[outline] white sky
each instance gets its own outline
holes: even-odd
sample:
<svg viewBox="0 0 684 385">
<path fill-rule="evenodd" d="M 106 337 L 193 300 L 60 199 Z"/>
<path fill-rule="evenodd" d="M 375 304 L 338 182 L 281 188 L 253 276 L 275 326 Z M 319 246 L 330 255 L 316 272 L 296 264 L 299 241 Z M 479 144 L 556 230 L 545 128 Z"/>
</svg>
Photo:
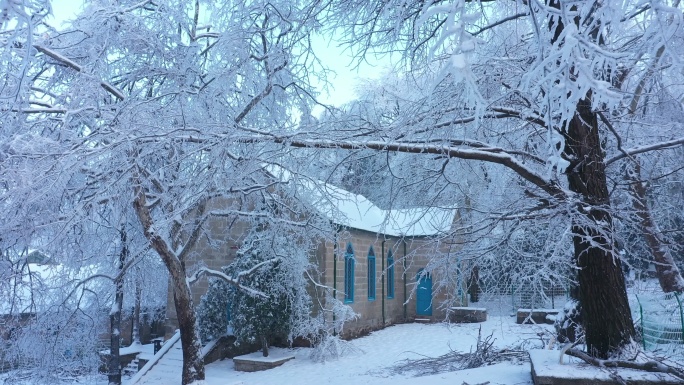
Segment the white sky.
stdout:
<svg viewBox="0 0 684 385">
<path fill-rule="evenodd" d="M 345 51 L 343 47 L 339 47 L 339 43 L 333 41 L 328 37 L 313 37 L 313 39 L 317 53 L 322 62 L 330 69 L 336 73 L 328 79 L 334 89 L 330 91 L 328 95 L 322 94 L 321 96 L 322 102 L 338 106 L 355 99 L 357 95 L 355 93 L 357 87 L 364 82 L 365 79 L 377 79 L 384 73 L 389 65 L 389 60 L 377 59 L 371 57 L 367 59 L 374 63 L 372 65 L 365 61 L 355 68 L 355 63 L 349 53 Z"/>
<path fill-rule="evenodd" d="M 322 91 L 320 97 L 322 103 L 340 106 L 351 101 L 356 98 L 355 89 L 366 79 L 375 79 L 381 76 L 388 64 L 388 60 L 377 59 L 377 65 L 371 65 L 363 62 L 358 68 L 354 69 L 352 59 L 349 54 L 339 47 L 337 42 L 332 42 L 326 37 L 318 36 L 313 38 L 320 60 L 330 69 L 336 73 L 327 80 L 331 83 L 331 88 L 328 92 Z M 83 4 L 83 0 L 52 0 L 53 18 L 49 21 L 57 28 L 65 21 L 73 19 Z M 372 56 L 368 60 L 375 61 Z"/>
</svg>

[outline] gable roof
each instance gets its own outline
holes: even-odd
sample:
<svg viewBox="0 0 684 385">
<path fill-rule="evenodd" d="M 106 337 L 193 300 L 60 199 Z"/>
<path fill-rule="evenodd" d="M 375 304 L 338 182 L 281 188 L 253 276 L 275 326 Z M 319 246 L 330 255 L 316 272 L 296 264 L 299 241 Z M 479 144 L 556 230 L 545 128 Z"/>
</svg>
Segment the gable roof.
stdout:
<svg viewBox="0 0 684 385">
<path fill-rule="evenodd" d="M 381 209 L 365 197 L 361 195 L 352 193 L 343 189 L 325 182 L 295 174 L 281 167 L 271 165 L 266 168 L 270 173 L 283 182 L 293 183 L 300 198 L 309 203 L 318 211 L 334 223 L 347 227 L 394 236 L 433 236 L 446 233 L 450 230 L 457 213 L 456 208 L 443 208 L 437 207 L 402 209 Z"/>
</svg>

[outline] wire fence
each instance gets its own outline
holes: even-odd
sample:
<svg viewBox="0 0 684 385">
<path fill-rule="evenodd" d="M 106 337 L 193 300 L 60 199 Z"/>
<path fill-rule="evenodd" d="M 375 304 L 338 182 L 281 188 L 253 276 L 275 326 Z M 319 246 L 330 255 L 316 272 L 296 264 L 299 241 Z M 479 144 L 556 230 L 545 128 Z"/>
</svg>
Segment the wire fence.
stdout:
<svg viewBox="0 0 684 385">
<path fill-rule="evenodd" d="M 569 298 L 569 292 L 566 287 L 559 285 L 549 285 L 543 288 L 531 288 L 522 284 L 521 286 L 499 290 L 487 290 L 479 293 L 477 302 L 473 302 L 471 297 L 471 305 L 476 306 L 485 307 L 490 315 L 508 315 L 515 314 L 518 309 L 562 309 Z"/>
<path fill-rule="evenodd" d="M 641 343 L 646 351 L 656 351 L 662 355 L 680 357 L 684 360 L 684 293 L 663 293 L 657 284 L 651 280 L 634 284 L 628 289 L 633 318 L 641 334 Z M 512 315 L 519 309 L 562 309 L 569 298 L 569 291 L 567 287 L 559 285 L 546 285 L 542 288 L 534 289 L 524 285 L 502 289 L 486 290 L 479 292 L 477 306 L 486 307 L 490 315 Z"/>
<path fill-rule="evenodd" d="M 562 308 L 568 300 L 568 291 L 565 287 L 552 285 L 541 290 L 536 290 L 524 287 L 520 287 L 515 290 L 512 290 L 511 297 L 512 309 L 518 309 L 522 308 L 527 309 L 551 309 Z"/>
<path fill-rule="evenodd" d="M 684 299 L 682 293 L 640 293 L 634 295 L 636 302 L 632 308 L 642 335 L 642 342 L 644 349 L 652 351 L 657 350 L 665 354 L 673 354 L 684 357 L 684 311 L 682 303 Z"/>
</svg>

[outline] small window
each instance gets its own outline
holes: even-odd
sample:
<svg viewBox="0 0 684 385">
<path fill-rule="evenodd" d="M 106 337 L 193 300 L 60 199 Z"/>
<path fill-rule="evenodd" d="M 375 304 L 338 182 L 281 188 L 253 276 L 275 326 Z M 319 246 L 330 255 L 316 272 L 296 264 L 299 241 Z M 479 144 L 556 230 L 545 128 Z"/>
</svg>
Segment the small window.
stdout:
<svg viewBox="0 0 684 385">
<path fill-rule="evenodd" d="M 376 294 L 376 259 L 373 247 L 371 246 L 369 250 L 367 259 L 368 263 L 368 300 L 375 300 Z"/>
<path fill-rule="evenodd" d="M 395 292 L 395 287 L 394 276 L 395 270 L 393 253 L 392 250 L 389 250 L 387 261 L 387 298 L 390 299 L 394 298 Z"/>
<path fill-rule="evenodd" d="M 354 276 L 355 262 L 354 251 L 351 243 L 348 243 L 345 255 L 345 268 L 344 281 L 345 296 L 344 303 L 352 303 L 354 300 Z"/>
</svg>

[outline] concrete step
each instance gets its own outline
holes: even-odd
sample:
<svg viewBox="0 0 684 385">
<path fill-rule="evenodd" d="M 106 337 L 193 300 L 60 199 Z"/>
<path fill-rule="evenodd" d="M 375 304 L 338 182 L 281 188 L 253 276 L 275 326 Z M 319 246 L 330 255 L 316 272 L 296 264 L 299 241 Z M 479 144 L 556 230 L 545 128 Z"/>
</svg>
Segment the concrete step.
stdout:
<svg viewBox="0 0 684 385">
<path fill-rule="evenodd" d="M 127 375 L 132 375 L 138 372 L 138 359 L 136 358 L 123 368 L 122 369 L 122 374 Z"/>
</svg>

